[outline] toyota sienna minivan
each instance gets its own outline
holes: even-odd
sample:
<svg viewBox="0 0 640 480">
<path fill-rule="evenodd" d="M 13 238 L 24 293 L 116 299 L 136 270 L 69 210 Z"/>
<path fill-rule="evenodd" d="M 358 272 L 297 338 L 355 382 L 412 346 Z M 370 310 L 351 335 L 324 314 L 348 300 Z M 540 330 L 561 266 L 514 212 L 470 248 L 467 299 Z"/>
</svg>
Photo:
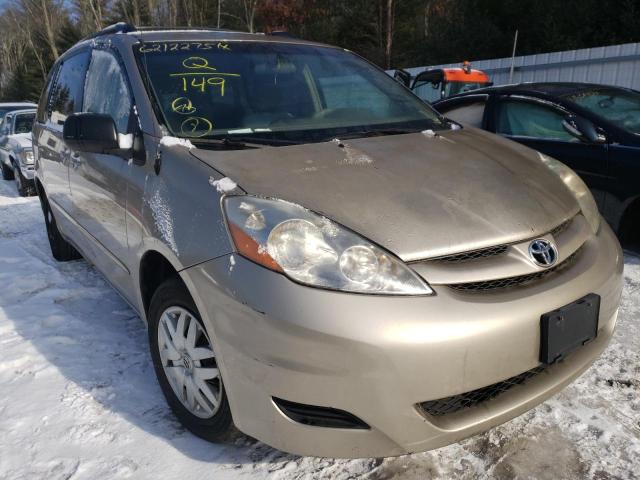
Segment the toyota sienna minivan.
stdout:
<svg viewBox="0 0 640 480">
<path fill-rule="evenodd" d="M 37 187 L 53 256 L 61 261 L 84 257 L 96 267 L 147 323 L 151 355 L 160 386 L 175 415 L 196 435 L 215 442 L 235 426 L 241 431 L 279 449 L 303 455 L 342 457 L 383 457 L 433 449 L 483 431 L 524 413 L 566 386 L 594 362 L 613 335 L 621 292 L 622 255 L 618 242 L 598 212 L 591 194 L 575 173 L 558 161 L 495 135 L 448 121 L 375 66 L 344 49 L 285 37 L 210 30 L 146 30 L 120 23 L 76 44 L 56 62 L 40 101 L 33 133 Z"/>
</svg>

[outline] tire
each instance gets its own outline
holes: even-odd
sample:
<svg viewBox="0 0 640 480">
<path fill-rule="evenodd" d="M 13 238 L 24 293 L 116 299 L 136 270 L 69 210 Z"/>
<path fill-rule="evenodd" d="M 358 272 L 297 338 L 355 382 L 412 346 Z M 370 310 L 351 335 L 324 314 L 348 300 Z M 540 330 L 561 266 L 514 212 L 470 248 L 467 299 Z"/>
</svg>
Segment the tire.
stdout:
<svg viewBox="0 0 640 480">
<path fill-rule="evenodd" d="M 217 370 L 217 363 L 215 356 L 199 361 L 184 360 L 189 354 L 188 346 L 180 347 L 177 342 L 179 319 L 185 311 L 184 325 L 188 325 L 187 332 L 191 329 L 191 322 L 197 322 L 194 327 L 201 328 L 196 335 L 194 343 L 201 351 L 206 342 L 211 346 L 210 337 L 200 318 L 195 305 L 184 284 L 176 277 L 161 283 L 151 299 L 148 316 L 148 326 L 149 342 L 155 373 L 166 400 L 173 412 L 185 427 L 197 436 L 211 442 L 217 442 L 223 439 L 234 430 L 228 401 L 221 377 L 207 379 L 204 384 L 198 373 L 203 368 L 208 371 Z M 199 405 L 187 409 L 189 385 L 197 391 L 200 400 L 207 403 L 207 408 L 211 408 L 212 412 L 203 411 Z M 219 397 L 217 404 L 208 402 L 208 396 L 203 393 L 206 387 L 210 396 L 217 390 Z M 174 318 L 176 322 L 175 331 L 164 330 L 167 326 L 167 318 Z M 170 379 L 166 372 L 178 372 Z M 177 390 L 182 391 L 182 399 L 178 398 Z M 199 415 L 192 413 L 200 407 Z M 192 392 L 191 399 L 197 398 Z M 176 379 L 182 377 L 182 383 Z M 167 348 L 169 342 L 173 347 Z"/>
<path fill-rule="evenodd" d="M 75 260 L 82 258 L 79 252 L 68 242 L 64 239 L 58 229 L 56 221 L 45 193 L 41 188 L 38 192 L 41 205 L 43 212 L 47 234 L 52 254 L 55 259 L 60 262 Z"/>
<path fill-rule="evenodd" d="M 14 166 L 14 176 L 16 183 L 16 187 L 19 195 L 24 197 L 31 196 L 35 195 L 35 185 L 23 176 L 20 170 L 17 166 Z"/>
<path fill-rule="evenodd" d="M 0 161 L 0 165 L 2 172 L 2 178 L 5 180 L 12 180 L 14 179 L 14 175 L 13 170 L 6 165 L 1 159 Z"/>
</svg>

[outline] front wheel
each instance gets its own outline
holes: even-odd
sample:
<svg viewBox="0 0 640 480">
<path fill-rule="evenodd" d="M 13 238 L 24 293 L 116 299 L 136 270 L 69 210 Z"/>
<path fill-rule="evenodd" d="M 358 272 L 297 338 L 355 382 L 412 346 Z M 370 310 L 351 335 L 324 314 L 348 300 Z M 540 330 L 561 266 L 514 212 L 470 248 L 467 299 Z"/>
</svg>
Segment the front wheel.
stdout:
<svg viewBox="0 0 640 480">
<path fill-rule="evenodd" d="M 230 431 L 232 423 L 231 413 L 218 366 L 216 354 L 211 338 L 200 318 L 194 303 L 186 288 L 179 279 L 170 279 L 162 284 L 153 295 L 149 309 L 149 341 L 155 372 L 164 395 L 170 407 L 184 426 L 196 435 L 209 441 L 217 441 Z"/>
<path fill-rule="evenodd" d="M 2 178 L 5 180 L 13 180 L 14 177 L 13 170 L 7 166 L 4 162 L 4 161 L 0 160 L 0 166 L 2 173 Z"/>
<path fill-rule="evenodd" d="M 21 170 L 16 166 L 14 166 L 14 175 L 16 183 L 16 187 L 19 195 L 24 197 L 31 196 L 35 195 L 35 186 L 31 184 L 28 179 L 23 176 Z"/>
</svg>

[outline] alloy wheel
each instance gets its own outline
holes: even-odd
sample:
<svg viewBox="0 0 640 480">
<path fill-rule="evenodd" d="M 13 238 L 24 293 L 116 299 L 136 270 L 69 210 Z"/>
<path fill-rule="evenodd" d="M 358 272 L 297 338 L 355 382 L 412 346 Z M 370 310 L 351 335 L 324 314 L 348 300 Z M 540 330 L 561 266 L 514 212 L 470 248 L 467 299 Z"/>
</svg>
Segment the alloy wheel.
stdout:
<svg viewBox="0 0 640 480">
<path fill-rule="evenodd" d="M 158 347 L 163 369 L 167 379 L 175 395 L 189 412 L 200 418 L 212 418 L 221 406 L 223 388 L 215 354 L 209 337 L 200 322 L 187 310 L 177 305 L 166 309 L 161 315 L 158 330 Z"/>
</svg>

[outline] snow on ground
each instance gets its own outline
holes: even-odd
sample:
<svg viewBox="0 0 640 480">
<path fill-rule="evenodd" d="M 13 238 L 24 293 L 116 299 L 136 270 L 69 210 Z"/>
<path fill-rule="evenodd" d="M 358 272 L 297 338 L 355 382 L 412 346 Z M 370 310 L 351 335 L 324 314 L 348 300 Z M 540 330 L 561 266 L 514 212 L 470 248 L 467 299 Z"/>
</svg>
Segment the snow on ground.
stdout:
<svg viewBox="0 0 640 480">
<path fill-rule="evenodd" d="M 640 256 L 626 255 L 624 296 L 615 339 L 599 361 L 573 385 L 527 414 L 489 432 L 436 451 L 391 459 L 343 460 L 303 458 L 285 454 L 240 434 L 222 446 L 209 444 L 186 432 L 171 414 L 156 383 L 148 352 L 146 331 L 139 318 L 86 262 L 56 263 L 51 257 L 37 198 L 16 198 L 14 183 L 0 180 L 0 479 L 151 479 L 196 478 L 200 479 L 267 478 L 280 480 L 310 478 L 346 479 L 505 478 L 564 478 L 623 479 L 640 477 Z"/>
</svg>

